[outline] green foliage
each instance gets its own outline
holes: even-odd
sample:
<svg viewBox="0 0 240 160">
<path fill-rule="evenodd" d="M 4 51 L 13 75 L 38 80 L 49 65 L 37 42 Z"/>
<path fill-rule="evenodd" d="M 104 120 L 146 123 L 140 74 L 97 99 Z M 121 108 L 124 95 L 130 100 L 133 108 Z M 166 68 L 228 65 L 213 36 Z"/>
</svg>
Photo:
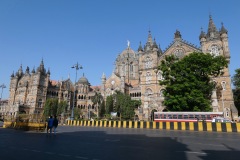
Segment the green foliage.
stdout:
<svg viewBox="0 0 240 160">
<path fill-rule="evenodd" d="M 102 117 L 104 116 L 106 112 L 105 107 L 105 102 L 103 100 L 102 103 L 100 105 L 99 112 L 99 116 Z"/>
<path fill-rule="evenodd" d="M 46 118 L 52 115 L 53 116 L 57 114 L 58 104 L 58 99 L 54 98 L 56 99 L 49 98 L 48 100 L 47 98 L 44 108 L 44 112 L 43 114 L 45 118 Z"/>
<path fill-rule="evenodd" d="M 74 109 L 74 119 L 76 120 L 82 118 L 80 117 L 82 114 L 81 109 L 76 107 Z"/>
<path fill-rule="evenodd" d="M 97 117 L 99 117 L 100 112 L 99 109 L 100 109 L 99 105 L 100 107 L 103 101 L 103 95 L 102 97 L 101 93 L 97 92 L 95 92 L 95 95 L 91 98 L 93 99 L 91 99 L 94 105 L 97 105 L 98 114 Z"/>
<path fill-rule="evenodd" d="M 234 84 L 235 88 L 233 91 L 234 99 L 234 103 L 236 107 L 238 110 L 239 112 L 240 108 L 240 68 L 238 69 L 236 69 L 235 72 L 236 72 L 232 78 L 233 86 Z"/>
<path fill-rule="evenodd" d="M 236 72 L 234 76 L 232 78 L 233 85 L 234 85 L 236 89 L 240 89 L 240 68 L 238 69 L 236 69 L 235 72 Z"/>
<path fill-rule="evenodd" d="M 133 118 L 135 113 L 134 114 L 134 109 L 140 105 L 141 105 L 141 102 L 136 100 L 131 100 L 131 97 L 130 96 L 119 91 L 115 91 L 117 92 L 113 95 L 114 103 L 114 105 L 115 111 L 120 113 L 121 118 L 126 119 L 126 120 L 129 119 Z"/>
<path fill-rule="evenodd" d="M 68 106 L 66 101 L 60 101 L 58 105 L 57 111 L 57 115 L 60 115 L 61 114 L 67 110 L 67 106 Z"/>
<path fill-rule="evenodd" d="M 214 57 L 209 54 L 197 53 L 192 53 L 180 60 L 173 55 L 165 57 L 158 69 L 162 71 L 162 74 L 165 80 L 160 81 L 160 85 L 166 85 L 164 93 L 165 98 L 164 105 L 168 107 L 165 109 L 172 111 L 210 111 L 211 109 L 210 104 L 211 106 L 211 94 L 215 84 L 211 81 L 210 76 L 216 77 L 223 74 L 222 70 L 227 66 L 228 62 L 224 57 L 220 56 Z"/>
<path fill-rule="evenodd" d="M 113 96 L 111 95 L 107 97 L 106 100 L 106 114 L 110 114 L 110 112 L 113 112 Z"/>
<path fill-rule="evenodd" d="M 43 114 L 45 118 L 47 118 L 52 115 L 52 116 L 56 115 L 60 115 L 62 113 L 66 111 L 67 107 L 67 102 L 65 101 L 60 101 L 58 104 L 58 100 L 56 97 L 55 99 L 49 98 L 48 100 L 47 98 L 44 108 L 44 112 Z"/>
<path fill-rule="evenodd" d="M 235 105 L 239 112 L 240 110 L 240 88 L 236 89 L 233 90 L 234 102 Z"/>
</svg>

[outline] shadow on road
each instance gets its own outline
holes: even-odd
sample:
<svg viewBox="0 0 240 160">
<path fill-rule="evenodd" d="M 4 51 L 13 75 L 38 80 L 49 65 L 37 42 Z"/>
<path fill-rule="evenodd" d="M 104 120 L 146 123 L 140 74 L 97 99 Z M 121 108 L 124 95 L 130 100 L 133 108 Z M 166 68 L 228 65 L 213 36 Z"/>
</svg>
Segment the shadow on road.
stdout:
<svg viewBox="0 0 240 160">
<path fill-rule="evenodd" d="M 0 132 L 1 143 L 0 141 L 1 155 L 1 160 L 9 159 L 10 160 L 20 157 L 26 160 L 31 159 L 38 160 L 43 159 L 45 160 L 54 158 L 59 160 L 74 159 L 104 160 L 157 160 L 161 159 L 172 160 L 181 160 L 194 159 L 186 153 L 192 152 L 187 145 L 180 143 L 177 138 L 165 137 L 150 137 L 145 135 L 116 133 L 119 131 L 116 128 L 114 134 L 110 134 L 105 131 L 74 131 L 58 132 L 57 135 L 48 135 L 44 133 L 25 132 L 7 129 L 1 129 Z M 235 150 L 225 151 L 205 150 L 199 155 L 195 155 L 195 158 L 204 160 L 221 159 L 239 159 L 240 152 Z"/>
</svg>

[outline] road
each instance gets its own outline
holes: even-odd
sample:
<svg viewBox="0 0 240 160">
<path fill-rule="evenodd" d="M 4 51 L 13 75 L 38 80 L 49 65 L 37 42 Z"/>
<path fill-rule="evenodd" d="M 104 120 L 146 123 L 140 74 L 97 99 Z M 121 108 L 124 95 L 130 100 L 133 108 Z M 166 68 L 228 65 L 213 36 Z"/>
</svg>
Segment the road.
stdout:
<svg viewBox="0 0 240 160">
<path fill-rule="evenodd" d="M 112 128 L 91 127 L 59 126 L 56 135 L 48 135 L 45 133 L 29 131 L 28 132 L 11 129 L 6 129 L 0 128 L 0 160 L 50 160 L 106 160 L 157 160 L 161 159 L 172 160 L 218 160 L 240 160 L 240 133 L 228 133 L 206 132 L 184 131 L 175 131 L 144 129 Z"/>
</svg>

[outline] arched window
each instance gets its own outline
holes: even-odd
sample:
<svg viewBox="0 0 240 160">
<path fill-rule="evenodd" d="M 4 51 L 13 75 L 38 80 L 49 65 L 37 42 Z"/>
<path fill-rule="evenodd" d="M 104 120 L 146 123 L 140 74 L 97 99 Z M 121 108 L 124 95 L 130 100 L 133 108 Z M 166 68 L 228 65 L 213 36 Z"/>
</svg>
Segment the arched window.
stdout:
<svg viewBox="0 0 240 160">
<path fill-rule="evenodd" d="M 39 99 L 38 102 L 38 108 L 42 108 L 42 99 Z"/>
<path fill-rule="evenodd" d="M 210 54 L 214 56 L 215 58 L 215 56 L 219 56 L 220 54 L 219 49 L 217 45 L 212 45 L 210 49 Z"/>
<path fill-rule="evenodd" d="M 221 82 L 222 90 L 226 90 L 226 82 L 224 81 Z"/>
<path fill-rule="evenodd" d="M 122 76 L 125 76 L 125 70 L 126 72 L 125 68 L 125 64 L 123 62 L 122 67 Z"/>
<path fill-rule="evenodd" d="M 149 88 L 145 90 L 147 91 L 145 92 L 147 95 L 148 96 L 153 94 L 152 90 Z"/>
<path fill-rule="evenodd" d="M 145 67 L 146 69 L 151 68 L 152 68 L 152 59 L 150 57 L 146 57 L 145 63 Z"/>
<path fill-rule="evenodd" d="M 161 89 L 159 93 L 160 97 L 164 97 L 164 94 L 163 94 L 165 90 L 163 89 Z"/>
<path fill-rule="evenodd" d="M 146 75 L 146 84 L 150 84 L 152 79 L 152 76 L 150 72 L 147 72 Z"/>
<path fill-rule="evenodd" d="M 164 78 L 162 74 L 162 71 L 158 71 L 157 75 L 157 79 L 162 81 L 163 79 L 164 81 Z"/>
</svg>

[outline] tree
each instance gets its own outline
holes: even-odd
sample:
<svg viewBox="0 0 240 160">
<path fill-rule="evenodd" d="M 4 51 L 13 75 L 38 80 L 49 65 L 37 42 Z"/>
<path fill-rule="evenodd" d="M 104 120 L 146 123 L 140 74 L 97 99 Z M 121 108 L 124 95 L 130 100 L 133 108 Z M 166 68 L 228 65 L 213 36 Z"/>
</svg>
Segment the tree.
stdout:
<svg viewBox="0 0 240 160">
<path fill-rule="evenodd" d="M 192 53 L 187 56 L 183 57 L 183 59 L 179 59 L 173 55 L 165 57 L 165 60 L 163 60 L 158 68 L 162 73 L 164 80 L 160 81 L 160 85 L 165 85 L 165 89 L 164 94 L 165 97 L 164 104 L 167 110 L 174 111 L 211 111 L 211 95 L 212 91 L 215 87 L 213 82 L 211 81 L 211 77 L 216 77 L 223 74 L 223 69 L 228 66 L 228 61 L 222 56 L 213 57 L 213 56 L 209 54 L 199 53 Z"/>
<path fill-rule="evenodd" d="M 102 97 L 101 93 L 97 92 L 94 93 L 96 94 L 92 97 L 92 101 L 94 105 L 97 105 L 97 119 L 99 116 L 99 107 L 103 101 L 103 95 Z"/>
<path fill-rule="evenodd" d="M 48 100 L 47 98 L 44 108 L 44 112 L 43 114 L 45 118 L 49 117 L 50 116 L 56 115 L 57 114 L 58 104 L 58 99 L 54 98 L 56 99 L 49 98 Z"/>
<path fill-rule="evenodd" d="M 65 112 L 67 108 L 67 102 L 65 101 L 60 101 L 58 104 L 57 111 L 57 115 L 59 115 Z"/>
<path fill-rule="evenodd" d="M 135 114 L 134 109 L 140 105 L 141 105 L 141 102 L 136 100 L 131 100 L 131 97 L 127 94 L 123 93 L 120 91 L 116 91 L 114 95 L 113 93 L 114 105 L 114 107 L 117 112 L 120 113 L 120 118 L 127 119 L 131 119 Z"/>
<path fill-rule="evenodd" d="M 238 69 L 236 69 L 235 72 L 236 72 L 234 76 L 232 78 L 233 85 L 236 87 L 233 89 L 234 103 L 236 107 L 238 110 L 239 112 L 240 110 L 240 68 Z"/>
<path fill-rule="evenodd" d="M 103 117 L 106 112 L 105 108 L 105 104 L 104 99 L 100 105 L 99 112 L 99 116 L 102 117 Z"/>
<path fill-rule="evenodd" d="M 234 85 L 236 89 L 240 89 L 240 68 L 238 69 L 236 69 L 235 72 L 236 72 L 234 76 L 232 78 L 233 85 Z"/>
<path fill-rule="evenodd" d="M 106 101 L 106 114 L 110 114 L 110 112 L 113 112 L 113 96 L 111 95 L 109 96 L 107 96 Z"/>
<path fill-rule="evenodd" d="M 82 114 L 82 112 L 80 108 L 76 107 L 74 109 L 74 119 L 79 119 Z"/>
</svg>

